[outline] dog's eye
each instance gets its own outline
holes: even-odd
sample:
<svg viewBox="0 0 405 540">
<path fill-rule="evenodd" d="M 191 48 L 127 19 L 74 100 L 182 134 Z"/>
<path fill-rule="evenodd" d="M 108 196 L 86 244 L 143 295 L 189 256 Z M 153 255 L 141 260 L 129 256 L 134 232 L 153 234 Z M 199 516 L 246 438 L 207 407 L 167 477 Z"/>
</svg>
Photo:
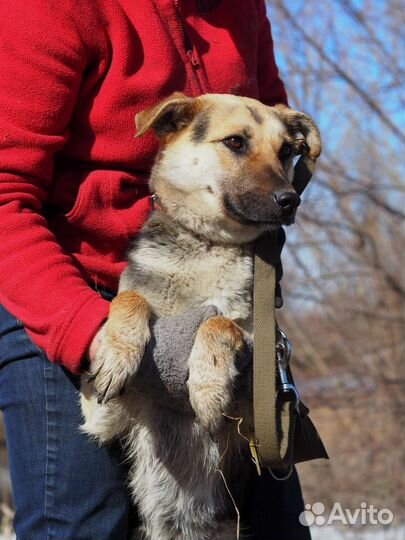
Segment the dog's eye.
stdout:
<svg viewBox="0 0 405 540">
<path fill-rule="evenodd" d="M 229 148 L 229 149 L 235 152 L 239 152 L 244 151 L 246 147 L 245 142 L 245 140 L 240 136 L 233 136 L 225 138 L 222 142 Z"/>
<path fill-rule="evenodd" d="M 284 143 L 281 147 L 279 152 L 279 156 L 282 161 L 284 161 L 290 158 L 293 154 L 294 148 L 293 150 L 293 145 L 288 143 Z"/>
</svg>

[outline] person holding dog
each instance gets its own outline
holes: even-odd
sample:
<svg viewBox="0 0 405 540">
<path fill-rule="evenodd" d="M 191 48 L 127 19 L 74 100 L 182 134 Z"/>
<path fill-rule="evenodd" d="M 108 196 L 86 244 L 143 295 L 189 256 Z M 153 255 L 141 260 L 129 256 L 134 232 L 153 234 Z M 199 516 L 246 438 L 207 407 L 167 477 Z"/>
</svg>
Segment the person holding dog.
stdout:
<svg viewBox="0 0 405 540">
<path fill-rule="evenodd" d="M 119 277 L 125 266 L 125 252 L 128 240 L 141 228 L 151 210 L 147 182 L 157 148 L 152 136 L 134 140 L 134 114 L 177 90 L 193 97 L 205 93 L 230 93 L 253 97 L 269 105 L 288 102 L 275 64 L 272 39 L 264 0 L 141 0 L 100 0 L 96 2 L 17 0 L 11 3 L 0 1 L 0 63 L 3 67 L 0 79 L 0 266 L 0 404 L 4 417 L 16 514 L 15 525 L 18 540 L 68 539 L 121 540 L 127 536 L 130 504 L 119 447 L 99 447 L 79 431 L 81 421 L 78 380 L 96 350 L 95 336 L 108 316 L 109 302 L 116 292 Z M 274 482 L 268 475 L 252 481 L 251 520 L 255 538 L 268 538 L 269 531 L 278 540 L 308 540 L 309 532 L 297 522 L 303 503 L 296 473 L 286 483 Z M 202 311 L 194 322 L 195 326 L 207 316 Z"/>
</svg>

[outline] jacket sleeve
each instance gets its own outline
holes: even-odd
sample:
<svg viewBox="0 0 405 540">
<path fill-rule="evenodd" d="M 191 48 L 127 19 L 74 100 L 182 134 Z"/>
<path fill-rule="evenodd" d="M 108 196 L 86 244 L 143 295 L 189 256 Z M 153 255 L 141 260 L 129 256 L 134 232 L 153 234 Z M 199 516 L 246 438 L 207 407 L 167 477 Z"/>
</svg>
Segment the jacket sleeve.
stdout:
<svg viewBox="0 0 405 540">
<path fill-rule="evenodd" d="M 88 286 L 68 255 L 63 251 L 48 228 L 46 220 L 41 213 L 52 178 L 54 155 L 67 142 L 69 122 L 87 62 L 86 53 L 67 2 L 28 0 L 0 1 L 0 174 L 0 303 L 23 323 L 32 340 L 44 351 L 51 360 L 62 364 L 74 373 L 79 371 L 82 358 L 98 328 L 107 316 L 109 304 Z"/>
<path fill-rule="evenodd" d="M 270 23 L 267 17 L 265 0 L 257 0 L 258 10 L 259 29 L 258 64 L 258 78 L 260 94 L 260 100 L 267 105 L 273 105 L 280 103 L 288 104 L 286 91 L 283 82 L 279 76 L 278 68 L 275 61 L 274 50 L 274 46 L 272 36 Z"/>
</svg>

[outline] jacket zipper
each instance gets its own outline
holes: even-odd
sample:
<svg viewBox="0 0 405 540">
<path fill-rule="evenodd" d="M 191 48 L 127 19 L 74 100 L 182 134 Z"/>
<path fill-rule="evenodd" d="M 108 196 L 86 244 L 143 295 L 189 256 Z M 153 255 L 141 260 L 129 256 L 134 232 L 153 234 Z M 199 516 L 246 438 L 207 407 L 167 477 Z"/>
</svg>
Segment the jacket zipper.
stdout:
<svg viewBox="0 0 405 540">
<path fill-rule="evenodd" d="M 185 28 L 184 19 L 182 14 L 180 4 L 179 6 L 181 0 L 175 0 L 175 4 L 176 12 L 185 52 L 188 59 L 190 63 L 201 93 L 205 93 L 205 85 L 203 79 L 201 75 L 201 65 L 198 56 L 192 43 L 187 33 Z"/>
</svg>

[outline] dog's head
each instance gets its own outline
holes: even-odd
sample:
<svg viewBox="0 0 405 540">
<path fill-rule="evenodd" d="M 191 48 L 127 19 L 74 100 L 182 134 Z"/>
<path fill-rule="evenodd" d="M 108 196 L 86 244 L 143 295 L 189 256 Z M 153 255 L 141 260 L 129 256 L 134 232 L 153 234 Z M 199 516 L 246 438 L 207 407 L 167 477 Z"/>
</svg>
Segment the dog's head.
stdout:
<svg viewBox="0 0 405 540">
<path fill-rule="evenodd" d="M 290 175 L 294 156 L 305 153 L 311 160 L 316 160 L 322 150 L 318 129 L 308 116 L 282 105 L 268 107 L 253 99 L 227 95 L 208 94 L 195 98 L 190 98 L 176 92 L 164 101 L 151 108 L 141 112 L 136 117 L 137 137 L 152 129 L 160 142 L 160 148 L 151 176 L 150 184 L 164 210 L 183 225 L 212 240 L 236 243 L 244 243 L 256 238 L 264 231 L 293 223 L 300 199 L 290 184 Z"/>
</svg>

